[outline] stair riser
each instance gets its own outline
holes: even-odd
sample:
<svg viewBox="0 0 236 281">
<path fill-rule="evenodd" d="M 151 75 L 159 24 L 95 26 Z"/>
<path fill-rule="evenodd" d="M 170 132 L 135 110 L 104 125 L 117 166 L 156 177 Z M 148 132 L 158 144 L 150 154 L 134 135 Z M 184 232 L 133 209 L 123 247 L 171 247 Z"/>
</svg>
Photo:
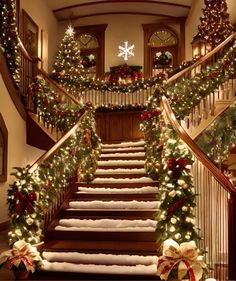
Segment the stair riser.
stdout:
<svg viewBox="0 0 236 281">
<path fill-rule="evenodd" d="M 52 272 L 47 271 L 47 272 L 40 271 L 35 274 L 32 275 L 31 280 L 82 280 L 88 280 L 92 281 L 99 280 L 110 280 L 108 281 L 115 280 L 119 281 L 117 280 L 123 281 L 132 280 L 139 281 L 143 280 L 147 281 L 152 280 L 160 280 L 157 276 L 153 275 L 154 276 L 146 275 L 142 275 L 144 276 L 138 275 L 133 275 L 105 274 L 92 274 L 88 273 L 84 274 L 76 273 Z"/>
<path fill-rule="evenodd" d="M 83 187 L 92 187 L 97 188 L 101 187 L 108 188 L 138 188 L 148 186 L 154 186 L 158 187 L 158 183 L 156 182 L 140 183 L 142 182 L 132 183 L 90 183 L 90 184 L 78 182 L 74 184 L 74 186 L 75 188 L 80 186 Z"/>
<path fill-rule="evenodd" d="M 124 254 L 144 254 L 144 252 L 148 255 L 155 255 L 159 246 L 154 242 L 139 242 L 133 241 L 132 243 L 123 241 L 118 242 L 116 241 L 88 241 L 84 240 L 80 242 L 81 241 L 75 240 L 52 240 L 46 241 L 43 247 L 50 251 L 54 250 L 55 251 L 61 251 L 65 250 L 69 251 L 72 250 L 80 252 L 99 253 L 102 251 L 103 253 Z"/>
<path fill-rule="evenodd" d="M 90 194 L 74 193 L 71 197 L 70 201 L 75 200 L 85 201 L 102 200 L 125 201 L 137 200 L 142 201 L 153 201 L 157 200 L 157 194 Z"/>
<path fill-rule="evenodd" d="M 124 210 L 124 211 L 104 210 L 88 210 L 83 210 L 73 211 L 67 210 L 63 210 L 59 213 L 63 216 L 74 218 L 83 217 L 86 219 L 88 219 L 91 217 L 108 218 L 115 218 L 117 219 L 122 218 L 129 219 L 133 218 L 138 219 L 145 219 L 149 218 L 151 219 L 155 217 L 156 212 L 155 210 L 151 211 L 128 211 Z"/>
<path fill-rule="evenodd" d="M 125 155 L 123 156 L 117 157 L 119 156 L 114 157 L 116 156 L 112 157 L 114 156 L 108 157 L 104 157 L 102 154 L 101 157 L 100 156 L 99 161 L 115 160 L 145 160 L 145 156 L 141 156 L 127 157 Z"/>
<path fill-rule="evenodd" d="M 155 242 L 156 238 L 156 236 L 155 232 L 119 232 L 119 228 L 117 232 L 96 232 L 98 231 L 90 232 L 86 231 L 82 232 L 74 231 L 50 231 L 46 234 L 49 240 L 50 239 L 59 239 L 61 238 L 71 240 L 88 240 L 105 241 L 109 240 L 120 241 L 132 241 L 130 242 L 136 241 L 145 242 L 143 241 L 150 242 Z"/>
<path fill-rule="evenodd" d="M 116 178 L 139 178 L 144 177 L 147 175 L 143 173 L 144 174 L 95 174 L 95 178 L 111 178 L 109 177 Z"/>
<path fill-rule="evenodd" d="M 127 165 L 122 164 L 120 165 L 112 165 L 114 166 L 106 165 L 100 165 L 99 163 L 98 168 L 101 169 L 120 169 L 118 168 L 126 169 L 124 168 L 128 169 L 143 168 L 144 166 L 143 164 L 139 164 Z"/>
</svg>

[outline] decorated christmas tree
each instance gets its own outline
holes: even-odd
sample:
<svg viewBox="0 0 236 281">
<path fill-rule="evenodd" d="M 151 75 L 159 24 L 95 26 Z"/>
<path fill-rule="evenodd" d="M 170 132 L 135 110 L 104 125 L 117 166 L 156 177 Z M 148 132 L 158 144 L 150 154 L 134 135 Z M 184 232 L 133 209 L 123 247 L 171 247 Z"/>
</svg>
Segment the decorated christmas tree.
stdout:
<svg viewBox="0 0 236 281">
<path fill-rule="evenodd" d="M 200 19 L 201 23 L 198 27 L 198 32 L 197 37 L 202 38 L 204 38 L 213 48 L 226 39 L 229 35 L 233 33 L 233 27 L 229 19 L 229 15 L 227 12 L 227 5 L 226 0 L 205 0 L 205 7 L 203 10 L 203 15 Z"/>
<path fill-rule="evenodd" d="M 75 38 L 75 33 L 73 27 L 69 26 L 65 33 L 64 37 L 58 49 L 57 56 L 56 54 L 54 65 L 53 64 L 54 72 L 59 83 L 71 94 L 79 98 L 79 87 L 83 78 L 83 67 L 81 63 L 80 51 L 78 42 Z"/>
<path fill-rule="evenodd" d="M 11 73 L 17 85 L 19 84 L 20 76 L 19 70 L 20 64 L 20 58 L 18 46 L 19 41 L 18 40 L 18 35 L 16 21 L 16 11 L 15 0 L 1 0 L 0 3 L 0 43 L 6 57 L 8 66 Z"/>
</svg>

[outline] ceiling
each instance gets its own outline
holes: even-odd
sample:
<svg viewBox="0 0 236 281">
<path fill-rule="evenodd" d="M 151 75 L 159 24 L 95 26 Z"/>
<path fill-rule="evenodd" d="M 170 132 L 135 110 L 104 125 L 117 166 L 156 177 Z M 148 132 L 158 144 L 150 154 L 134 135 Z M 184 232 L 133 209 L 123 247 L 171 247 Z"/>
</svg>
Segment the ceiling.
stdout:
<svg viewBox="0 0 236 281">
<path fill-rule="evenodd" d="M 168 18 L 185 17 L 187 16 L 190 10 L 193 0 L 158 0 L 160 1 L 152 0 L 109 0 L 105 1 L 83 0 L 46 0 L 50 8 L 54 13 L 56 17 L 59 21 L 71 19 L 78 19 L 86 17 L 107 15 L 122 14 L 148 15 L 153 16 L 163 16 Z"/>
</svg>

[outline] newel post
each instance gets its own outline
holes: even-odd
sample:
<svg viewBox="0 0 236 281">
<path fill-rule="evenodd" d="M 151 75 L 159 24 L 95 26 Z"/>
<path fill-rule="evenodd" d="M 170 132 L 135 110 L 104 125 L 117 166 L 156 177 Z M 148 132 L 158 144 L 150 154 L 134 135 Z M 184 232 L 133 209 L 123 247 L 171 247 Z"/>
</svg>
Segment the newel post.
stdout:
<svg viewBox="0 0 236 281">
<path fill-rule="evenodd" d="M 228 209 L 228 280 L 236 280 L 236 268 L 235 264 L 236 260 L 236 191 L 235 193 L 229 194 Z"/>
</svg>

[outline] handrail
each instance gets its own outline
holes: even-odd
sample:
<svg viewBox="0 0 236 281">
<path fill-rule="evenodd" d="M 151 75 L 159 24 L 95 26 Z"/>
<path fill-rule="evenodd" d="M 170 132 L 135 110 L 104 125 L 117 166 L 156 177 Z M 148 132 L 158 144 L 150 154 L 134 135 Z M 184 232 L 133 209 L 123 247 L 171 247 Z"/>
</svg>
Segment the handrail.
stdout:
<svg viewBox="0 0 236 281">
<path fill-rule="evenodd" d="M 192 65 L 185 69 L 174 75 L 170 78 L 167 80 L 167 84 L 170 84 L 177 80 L 178 78 L 182 76 L 186 73 L 190 71 L 200 65 L 204 62 L 209 58 L 215 54 L 226 45 L 233 39 L 235 38 L 236 40 L 236 32 L 235 32 L 226 39 L 215 48 L 204 56 L 204 57 L 201 58 L 196 62 Z"/>
<path fill-rule="evenodd" d="M 29 173 L 33 173 L 38 167 L 41 164 L 51 156 L 56 150 L 60 148 L 60 147 L 71 135 L 75 133 L 83 119 L 86 114 L 86 111 L 84 111 L 82 115 L 81 115 L 79 120 L 64 136 L 58 141 L 57 142 L 54 146 L 47 151 L 34 163 L 31 166 L 28 170 Z"/>
<path fill-rule="evenodd" d="M 19 45 L 19 49 L 25 57 L 29 60 L 33 62 L 33 58 L 29 55 L 22 42 L 20 38 L 18 36 Z"/>
<path fill-rule="evenodd" d="M 162 103 L 163 107 L 166 112 L 170 122 L 178 133 L 180 137 L 187 145 L 196 156 L 202 163 L 203 165 L 207 167 L 209 171 L 213 174 L 216 179 L 224 188 L 224 189 L 232 195 L 236 195 L 236 190 L 232 183 L 227 178 L 211 161 L 198 147 L 192 139 L 187 133 L 177 120 L 174 114 L 166 97 L 164 95 L 162 98 Z"/>
</svg>

